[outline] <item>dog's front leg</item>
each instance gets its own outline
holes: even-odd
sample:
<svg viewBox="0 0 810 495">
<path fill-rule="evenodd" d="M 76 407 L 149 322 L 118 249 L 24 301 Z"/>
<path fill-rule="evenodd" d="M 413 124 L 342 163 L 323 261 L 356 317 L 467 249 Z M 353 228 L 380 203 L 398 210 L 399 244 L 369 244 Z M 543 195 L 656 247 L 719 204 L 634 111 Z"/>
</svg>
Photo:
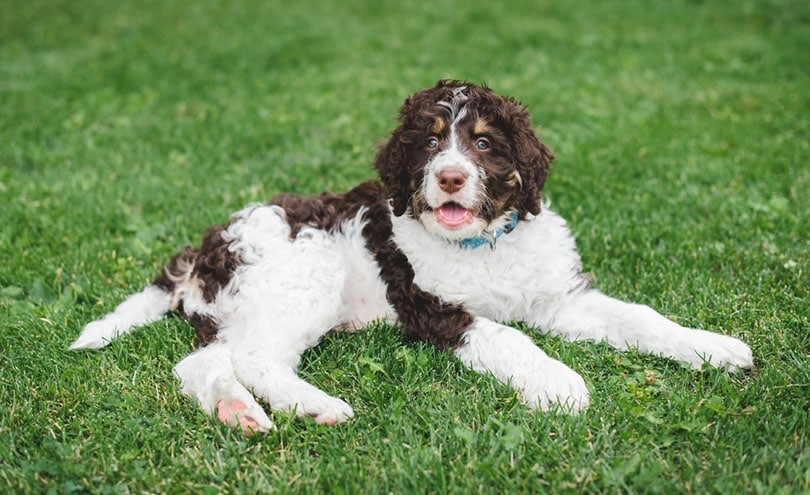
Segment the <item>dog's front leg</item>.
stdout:
<svg viewBox="0 0 810 495">
<path fill-rule="evenodd" d="M 460 343 L 454 350 L 455 355 L 474 370 L 481 372 L 489 372 L 502 381 L 521 391 L 523 400 L 531 407 L 546 410 L 558 408 L 564 412 L 575 413 L 587 407 L 589 402 L 589 393 L 584 381 L 578 374 L 562 363 L 551 358 L 532 342 L 530 338 L 516 329 L 502 325 L 481 317 L 476 317 L 468 329 L 463 335 Z"/>
<path fill-rule="evenodd" d="M 407 257 L 391 240 L 392 232 L 390 223 L 379 222 L 374 229 L 368 228 L 366 234 L 369 249 L 374 255 L 380 269 L 380 276 L 387 285 L 387 299 L 395 309 L 408 339 L 430 342 L 441 350 L 451 349 L 462 362 L 479 372 L 490 372 L 497 378 L 522 392 L 522 398 L 529 406 L 545 410 L 557 408 L 574 413 L 587 407 L 589 400 L 588 390 L 582 378 L 565 365 L 549 357 L 522 332 L 481 317 L 476 317 L 461 305 L 449 303 L 434 295 L 421 289 L 414 281 L 414 272 Z"/>
<path fill-rule="evenodd" d="M 532 322 L 553 334 L 560 335 L 571 340 L 588 340 L 605 342 L 619 349 L 634 348 L 641 352 L 668 357 L 689 363 L 692 367 L 698 369 L 705 363 L 733 371 L 740 368 L 745 369 L 753 367 L 753 355 L 748 345 L 738 339 L 713 332 L 683 327 L 666 318 L 647 306 L 623 302 L 609 297 L 596 290 L 590 290 L 567 296 L 557 303 L 554 311 Z"/>
</svg>

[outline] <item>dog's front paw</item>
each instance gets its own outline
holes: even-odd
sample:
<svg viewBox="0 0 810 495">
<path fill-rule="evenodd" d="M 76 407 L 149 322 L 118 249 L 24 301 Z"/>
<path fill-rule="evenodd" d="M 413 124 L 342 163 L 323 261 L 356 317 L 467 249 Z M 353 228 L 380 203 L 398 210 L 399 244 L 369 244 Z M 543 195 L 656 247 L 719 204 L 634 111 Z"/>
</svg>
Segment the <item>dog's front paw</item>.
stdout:
<svg viewBox="0 0 810 495">
<path fill-rule="evenodd" d="M 515 384 L 522 390 L 522 398 L 531 408 L 538 408 L 545 411 L 556 409 L 564 413 L 576 414 L 588 407 L 590 401 L 587 387 L 582 377 L 562 363 L 553 359 L 547 359 L 533 369 L 533 373 Z"/>
<path fill-rule="evenodd" d="M 335 397 L 327 396 L 326 395 L 306 404 L 299 404 L 301 409 L 298 413 L 312 418 L 316 423 L 320 424 L 333 425 L 344 422 L 353 417 L 354 413 L 352 408 L 344 401 Z"/>
<path fill-rule="evenodd" d="M 589 392 L 582 377 L 562 363 L 550 358 L 532 342 L 530 338 L 516 329 L 499 324 L 483 318 L 477 318 L 464 336 L 462 344 L 453 351 L 465 364 L 478 371 L 491 373 L 497 378 L 521 392 L 523 401 L 531 407 L 546 410 L 557 409 L 563 412 L 574 414 L 586 408 L 589 403 Z"/>
<path fill-rule="evenodd" d="M 732 372 L 742 369 L 751 369 L 754 363 L 752 351 L 749 346 L 740 340 L 735 338 L 711 332 L 700 330 L 693 330 L 696 337 L 690 341 L 693 345 L 684 358 L 693 368 L 700 369 L 704 363 L 708 363 L 715 367 L 722 368 Z"/>
</svg>

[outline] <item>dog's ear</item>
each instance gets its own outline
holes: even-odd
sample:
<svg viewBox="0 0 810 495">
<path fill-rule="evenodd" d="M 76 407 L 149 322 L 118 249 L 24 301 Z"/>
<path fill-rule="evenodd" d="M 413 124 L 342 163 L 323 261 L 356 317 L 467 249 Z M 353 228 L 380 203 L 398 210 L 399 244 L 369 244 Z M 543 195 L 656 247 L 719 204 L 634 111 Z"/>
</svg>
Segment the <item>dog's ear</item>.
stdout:
<svg viewBox="0 0 810 495">
<path fill-rule="evenodd" d="M 411 154 L 414 150 L 414 142 L 418 139 L 421 127 L 419 123 L 426 119 L 425 114 L 427 109 L 434 105 L 442 93 L 448 91 L 445 87 L 421 90 L 408 97 L 400 108 L 398 117 L 399 125 L 393 132 L 389 140 L 381 146 L 375 160 L 375 168 L 386 189 L 386 193 L 393 203 L 393 215 L 402 216 L 406 211 L 411 198 L 412 188 L 412 180 L 409 160 L 415 159 Z"/>
<path fill-rule="evenodd" d="M 510 102 L 513 106 L 510 112 L 511 116 L 511 124 L 515 149 L 515 163 L 517 171 L 520 175 L 520 189 L 518 193 L 518 206 L 525 213 L 531 213 L 535 215 L 539 213 L 543 186 L 550 170 L 550 165 L 554 157 L 553 152 L 539 140 L 531 126 L 528 114 L 525 108 L 514 100 Z"/>
<path fill-rule="evenodd" d="M 376 157 L 374 165 L 385 188 L 387 196 L 392 200 L 393 213 L 396 217 L 404 214 L 407 208 L 409 195 L 409 176 L 406 158 L 406 150 L 402 138 L 402 131 L 401 127 L 392 133 L 391 138 L 385 143 L 381 145 Z"/>
</svg>

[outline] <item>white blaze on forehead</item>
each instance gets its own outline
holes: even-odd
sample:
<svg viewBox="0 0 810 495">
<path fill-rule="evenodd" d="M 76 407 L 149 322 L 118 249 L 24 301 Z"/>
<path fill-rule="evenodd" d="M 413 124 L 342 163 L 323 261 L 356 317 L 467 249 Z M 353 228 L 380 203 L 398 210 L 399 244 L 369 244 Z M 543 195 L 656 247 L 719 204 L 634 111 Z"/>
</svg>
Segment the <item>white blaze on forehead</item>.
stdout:
<svg viewBox="0 0 810 495">
<path fill-rule="evenodd" d="M 448 110 L 450 114 L 450 142 L 449 151 L 455 151 L 460 153 L 457 137 L 456 128 L 457 124 L 467 115 L 467 101 L 470 99 L 466 93 L 467 87 L 461 86 L 453 90 L 452 100 L 448 101 L 439 101 L 438 105 Z"/>
<path fill-rule="evenodd" d="M 462 120 L 467 115 L 467 108 L 466 103 L 469 98 L 465 92 L 467 88 L 464 85 L 453 90 L 453 96 L 451 100 L 438 102 L 438 105 L 448 110 L 450 114 L 451 128 L 451 142 L 455 141 L 455 130 L 456 124 Z"/>
</svg>

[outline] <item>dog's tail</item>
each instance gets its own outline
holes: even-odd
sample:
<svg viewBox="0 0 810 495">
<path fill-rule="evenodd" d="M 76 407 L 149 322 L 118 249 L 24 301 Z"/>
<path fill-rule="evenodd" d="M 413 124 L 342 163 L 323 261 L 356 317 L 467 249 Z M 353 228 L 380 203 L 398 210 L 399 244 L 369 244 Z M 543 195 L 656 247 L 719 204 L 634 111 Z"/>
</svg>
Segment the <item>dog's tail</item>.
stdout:
<svg viewBox="0 0 810 495">
<path fill-rule="evenodd" d="M 101 319 L 87 324 L 77 339 L 70 345 L 70 349 L 98 349 L 106 346 L 114 339 L 130 332 L 136 327 L 157 321 L 172 310 L 177 308 L 179 301 L 182 297 L 184 285 L 188 283 L 193 269 L 197 251 L 188 247 L 173 258 L 165 268 L 163 274 L 141 292 L 130 296 L 115 308 L 113 312 L 106 315 Z"/>
</svg>

